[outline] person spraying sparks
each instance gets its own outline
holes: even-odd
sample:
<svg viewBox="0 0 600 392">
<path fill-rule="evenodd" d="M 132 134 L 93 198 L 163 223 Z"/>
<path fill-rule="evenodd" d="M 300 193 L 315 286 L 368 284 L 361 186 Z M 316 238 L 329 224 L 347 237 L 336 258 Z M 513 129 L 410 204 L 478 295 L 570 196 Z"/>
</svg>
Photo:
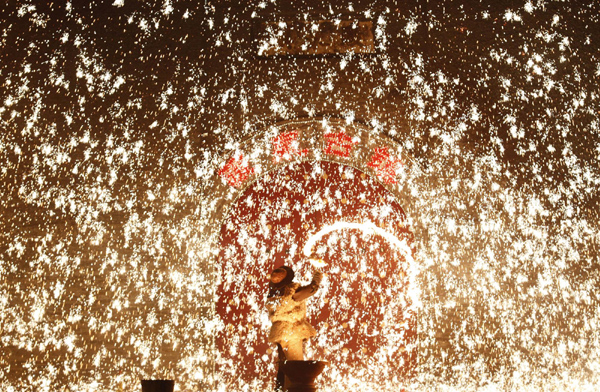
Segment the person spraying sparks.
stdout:
<svg viewBox="0 0 600 392">
<path fill-rule="evenodd" d="M 278 348 L 279 362 L 277 377 L 276 390 L 282 390 L 285 378 L 282 369 L 282 362 L 286 360 L 304 360 L 304 351 L 303 346 L 305 341 L 316 335 L 316 331 L 306 319 L 306 305 L 305 300 L 317 292 L 321 282 L 323 275 L 315 265 L 323 264 L 312 262 L 314 269 L 313 279 L 309 285 L 303 286 L 293 282 L 295 273 L 291 267 L 285 266 L 276 269 L 270 274 L 269 291 L 266 305 L 272 325 L 269 334 L 269 342 L 276 344 Z"/>
</svg>

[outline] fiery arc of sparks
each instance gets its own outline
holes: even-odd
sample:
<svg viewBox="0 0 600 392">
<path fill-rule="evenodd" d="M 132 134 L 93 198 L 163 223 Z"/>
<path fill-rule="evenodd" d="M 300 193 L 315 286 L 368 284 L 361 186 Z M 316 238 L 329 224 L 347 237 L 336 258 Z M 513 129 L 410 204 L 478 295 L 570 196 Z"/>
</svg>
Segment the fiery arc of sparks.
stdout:
<svg viewBox="0 0 600 392">
<path fill-rule="evenodd" d="M 377 226 L 371 222 L 362 223 L 338 221 L 332 224 L 324 226 L 323 228 L 309 238 L 303 249 L 303 253 L 308 257 L 312 254 L 312 249 L 316 243 L 324 236 L 334 231 L 346 229 L 357 229 L 368 235 L 380 235 L 402 252 L 402 254 L 410 264 L 415 262 L 412 256 L 411 250 L 406 240 L 401 240 L 392 233 L 382 228 Z"/>
<path fill-rule="evenodd" d="M 357 229 L 368 235 L 378 235 L 384 238 L 391 244 L 399 250 L 408 264 L 407 272 L 409 283 L 407 293 L 411 300 L 413 305 L 418 307 L 420 303 L 419 299 L 420 293 L 417 283 L 418 266 L 412 256 L 412 251 L 405 238 L 401 241 L 397 236 L 383 228 L 377 226 L 371 222 L 365 222 L 363 223 L 338 221 L 332 224 L 326 225 L 310 237 L 303 248 L 303 252 L 306 257 L 312 256 L 314 245 L 324 236 L 335 231 L 347 229 Z M 322 268 L 322 265 L 317 266 Z"/>
</svg>

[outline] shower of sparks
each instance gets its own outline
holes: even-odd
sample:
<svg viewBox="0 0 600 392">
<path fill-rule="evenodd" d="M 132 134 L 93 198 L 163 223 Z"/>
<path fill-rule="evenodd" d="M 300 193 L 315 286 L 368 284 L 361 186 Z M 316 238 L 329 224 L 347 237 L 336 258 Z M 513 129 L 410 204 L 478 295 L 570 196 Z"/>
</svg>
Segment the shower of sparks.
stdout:
<svg viewBox="0 0 600 392">
<path fill-rule="evenodd" d="M 419 1 L 303 2 L 292 10 L 276 0 L 231 3 L 187 1 L 135 2 L 130 0 L 29 2 L 18 0 L 0 6 L 0 350 L 0 388 L 5 391 L 135 391 L 141 378 L 175 378 L 178 390 L 228 389 L 214 378 L 215 349 L 213 338 L 222 326 L 214 316 L 218 221 L 212 218 L 235 198 L 244 179 L 264 174 L 240 150 L 241 143 L 284 118 L 332 116 L 369 125 L 373 133 L 394 139 L 402 148 L 402 160 L 378 160 L 384 182 L 398 186 L 406 197 L 405 209 L 415 237 L 414 263 L 419 266 L 412 290 L 418 294 L 419 362 L 412 379 L 399 379 L 384 362 L 374 365 L 382 378 L 382 386 L 364 385 L 359 370 L 339 384 L 324 386 L 323 391 L 336 392 L 347 389 L 388 391 L 547 390 L 594 391 L 600 389 L 600 194 L 600 2 L 590 0 L 576 3 L 532 0 L 465 4 Z M 313 58 L 277 56 L 261 58 L 251 36 L 257 21 L 271 21 L 294 12 L 299 20 L 372 20 L 376 53 L 364 55 L 352 53 Z M 323 157 L 346 159 L 358 144 L 340 129 L 327 129 Z M 305 152 L 291 133 L 276 146 L 277 161 L 303 157 Z M 313 210 L 322 210 L 342 199 L 325 188 L 317 195 L 305 195 Z M 285 241 L 287 227 L 269 227 L 253 222 L 258 232 Z M 405 170 L 410 157 L 418 167 L 418 175 L 408 173 L 401 181 L 389 175 Z M 283 202 L 269 207 L 272 214 L 283 215 L 295 207 Z M 216 194 L 209 184 L 216 175 L 228 190 Z M 382 217 L 391 213 L 384 200 L 372 214 Z M 223 265 L 223 281 L 235 281 L 232 267 Z M 231 366 L 242 364 L 248 353 L 240 350 Z M 244 235 L 243 246 L 251 249 L 255 243 L 251 235 Z M 272 143 L 264 143 L 264 154 L 271 154 Z M 246 335 L 255 340 L 263 331 L 254 331 Z"/>
</svg>

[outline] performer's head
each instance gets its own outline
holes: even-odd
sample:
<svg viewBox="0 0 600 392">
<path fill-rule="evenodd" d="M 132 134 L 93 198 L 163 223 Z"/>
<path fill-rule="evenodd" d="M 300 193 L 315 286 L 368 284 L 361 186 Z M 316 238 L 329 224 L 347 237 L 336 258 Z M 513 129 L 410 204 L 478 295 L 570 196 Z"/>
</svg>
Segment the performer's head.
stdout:
<svg viewBox="0 0 600 392">
<path fill-rule="evenodd" d="M 284 279 L 287 274 L 285 270 L 281 268 L 277 268 L 279 269 L 276 269 L 271 272 L 270 281 L 275 284 L 279 283 Z"/>
<path fill-rule="evenodd" d="M 274 287 L 279 288 L 283 287 L 289 284 L 293 281 L 294 276 L 294 272 L 292 268 L 287 266 L 283 266 L 272 271 L 270 277 L 270 285 Z"/>
</svg>

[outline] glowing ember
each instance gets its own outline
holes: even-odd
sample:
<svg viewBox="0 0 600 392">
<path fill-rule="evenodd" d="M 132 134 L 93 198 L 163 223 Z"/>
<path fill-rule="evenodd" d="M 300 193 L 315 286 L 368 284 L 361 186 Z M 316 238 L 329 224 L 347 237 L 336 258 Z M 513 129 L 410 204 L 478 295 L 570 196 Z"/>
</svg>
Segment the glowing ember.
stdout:
<svg viewBox="0 0 600 392">
<path fill-rule="evenodd" d="M 323 268 L 326 264 L 326 262 L 322 259 L 318 259 L 313 258 L 309 259 L 309 261 L 312 266 L 316 268 Z"/>
</svg>

